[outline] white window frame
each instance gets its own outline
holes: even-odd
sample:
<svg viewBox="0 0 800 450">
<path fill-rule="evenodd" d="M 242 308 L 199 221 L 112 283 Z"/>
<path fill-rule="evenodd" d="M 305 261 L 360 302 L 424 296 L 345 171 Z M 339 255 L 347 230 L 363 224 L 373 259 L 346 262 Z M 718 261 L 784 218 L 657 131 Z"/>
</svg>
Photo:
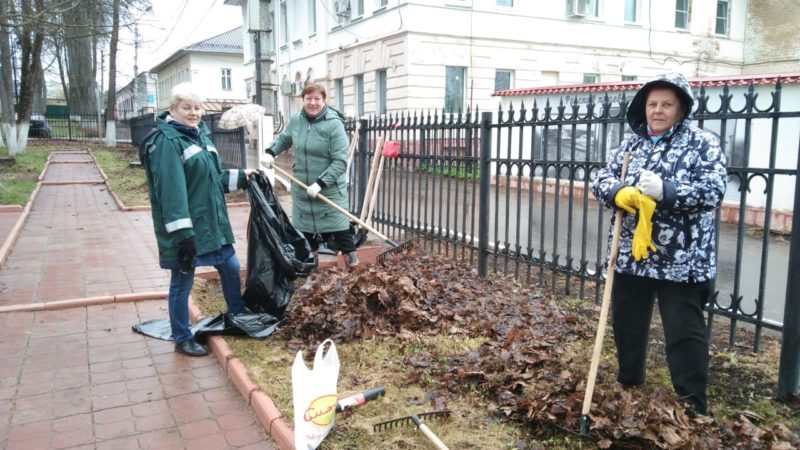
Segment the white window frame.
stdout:
<svg viewBox="0 0 800 450">
<path fill-rule="evenodd" d="M 731 0 L 717 0 L 716 4 L 717 4 L 715 15 L 715 34 L 718 36 L 729 36 L 730 34 Z M 726 15 L 723 17 L 719 15 L 719 10 L 721 5 L 725 5 L 725 11 Z M 720 23 L 724 24 L 724 30 L 720 31 Z"/>
<path fill-rule="evenodd" d="M 599 17 L 599 6 L 600 0 L 567 0 L 567 15 L 571 17 L 591 17 L 595 18 Z"/>
<path fill-rule="evenodd" d="M 675 29 L 687 30 L 690 28 L 691 20 L 691 0 L 676 0 L 675 13 Z M 685 10 L 679 8 L 679 2 L 686 2 Z M 685 18 L 685 24 L 679 26 L 679 17 Z"/>
<path fill-rule="evenodd" d="M 317 15 L 316 0 L 308 0 L 308 19 L 309 35 L 315 35 L 317 32 Z"/>
<path fill-rule="evenodd" d="M 223 91 L 232 91 L 232 68 L 221 68 L 221 83 Z"/>
<path fill-rule="evenodd" d="M 344 111 L 344 81 L 341 77 L 335 80 L 336 109 L 343 113 Z"/>
<path fill-rule="evenodd" d="M 354 95 L 355 117 L 360 118 L 364 116 L 365 112 L 364 89 L 364 74 L 354 75 Z"/>
<path fill-rule="evenodd" d="M 599 83 L 600 81 L 600 74 L 594 73 L 584 73 L 583 76 L 583 84 L 592 84 Z"/>
<path fill-rule="evenodd" d="M 283 0 L 280 3 L 281 33 L 281 45 L 288 45 L 289 40 L 288 19 L 288 14 L 287 1 Z"/>
<path fill-rule="evenodd" d="M 624 0 L 624 21 L 628 23 L 638 23 L 639 21 L 640 8 L 639 6 L 640 0 Z M 630 8 L 634 9 L 632 12 L 633 18 L 628 17 Z"/>
<path fill-rule="evenodd" d="M 466 87 L 466 82 L 467 68 L 464 66 L 445 66 L 445 81 L 444 104 L 444 113 L 457 113 L 464 110 Z M 452 81 L 452 83 L 458 83 L 456 84 L 451 84 L 451 79 L 449 73 L 460 70 L 462 79 L 457 81 Z M 459 105 L 449 105 L 450 101 L 457 101 Z M 450 98 L 452 94 L 458 94 L 459 98 Z M 456 88 L 461 92 L 453 92 Z"/>
<path fill-rule="evenodd" d="M 384 115 L 388 113 L 387 102 L 387 95 L 388 73 L 386 69 L 376 71 L 375 77 L 376 107 L 376 115 Z"/>
<path fill-rule="evenodd" d="M 501 90 L 512 89 L 514 88 L 515 74 L 514 70 L 506 69 L 495 69 L 495 83 L 494 90 L 496 91 Z M 509 76 L 508 82 L 508 87 L 503 89 L 498 89 L 497 83 L 498 81 L 497 76 L 501 73 L 507 73 Z"/>
</svg>

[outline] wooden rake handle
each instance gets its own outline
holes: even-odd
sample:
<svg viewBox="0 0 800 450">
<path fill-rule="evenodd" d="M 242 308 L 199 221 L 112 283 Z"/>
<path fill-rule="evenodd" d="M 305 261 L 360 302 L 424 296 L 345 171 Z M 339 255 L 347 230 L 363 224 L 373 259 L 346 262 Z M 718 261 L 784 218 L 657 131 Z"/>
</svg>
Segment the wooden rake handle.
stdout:
<svg viewBox="0 0 800 450">
<path fill-rule="evenodd" d="M 393 247 L 397 247 L 396 243 L 372 227 L 353 215 L 348 211 L 321 194 L 316 196 L 325 203 L 332 207 L 346 216 L 350 219 L 371 232 L 391 246 Z M 305 190 L 309 187 L 294 177 L 288 172 L 273 164 L 272 168 Z"/>
<path fill-rule="evenodd" d="M 613 285 L 620 238 L 623 213 L 622 209 L 617 209 L 616 213 L 609 258 L 607 279 L 605 283 L 598 326 L 593 351 L 582 408 L 582 416 L 587 416 L 590 410 L 599 362 L 601 355 L 610 304 L 611 293 Z M 624 180 L 629 160 L 629 153 L 625 152 L 623 162 L 620 179 Z"/>
<path fill-rule="evenodd" d="M 411 418 L 414 423 L 436 447 L 440 450 L 450 450 L 430 429 L 418 416 L 412 414 Z"/>
</svg>

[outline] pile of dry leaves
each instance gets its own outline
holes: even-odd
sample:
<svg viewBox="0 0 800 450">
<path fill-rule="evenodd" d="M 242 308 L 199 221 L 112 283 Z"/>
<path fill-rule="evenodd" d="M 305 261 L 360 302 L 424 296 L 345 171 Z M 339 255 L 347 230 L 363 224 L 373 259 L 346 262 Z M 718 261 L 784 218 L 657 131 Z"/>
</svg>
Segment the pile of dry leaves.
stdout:
<svg viewBox="0 0 800 450">
<path fill-rule="evenodd" d="M 539 289 L 523 289 L 506 279 L 479 277 L 466 267 L 438 257 L 421 255 L 412 250 L 397 255 L 385 264 L 360 268 L 351 273 L 334 271 L 321 274 L 308 292 L 296 296 L 287 312 L 287 319 L 293 325 L 282 330 L 298 349 L 305 342 L 317 342 L 332 336 L 337 343 L 383 336 L 415 338 L 434 335 L 461 335 L 487 338 L 487 342 L 476 351 L 454 356 L 429 353 L 415 353 L 404 361 L 411 373 L 409 382 L 421 382 L 420 373 L 432 374 L 441 389 L 456 393 L 470 385 L 479 386 L 492 410 L 498 415 L 529 424 L 532 428 L 578 430 L 590 354 L 586 350 L 594 337 L 597 313 L 595 306 L 567 302 Z M 658 448 L 757 448 L 782 449 L 796 448 L 800 442 L 786 427 L 778 425 L 770 429 L 759 428 L 744 415 L 723 423 L 710 417 L 690 417 L 671 391 L 663 388 L 643 387 L 625 390 L 614 384 L 614 367 L 602 365 L 594 393 L 590 433 L 599 447 Z"/>
</svg>

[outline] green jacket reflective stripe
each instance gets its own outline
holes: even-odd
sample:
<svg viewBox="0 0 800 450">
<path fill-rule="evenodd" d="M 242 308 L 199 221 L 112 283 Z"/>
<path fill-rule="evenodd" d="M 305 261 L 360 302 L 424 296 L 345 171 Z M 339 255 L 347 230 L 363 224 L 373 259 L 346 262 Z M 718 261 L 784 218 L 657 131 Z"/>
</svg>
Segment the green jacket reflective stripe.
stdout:
<svg viewBox="0 0 800 450">
<path fill-rule="evenodd" d="M 199 145 L 188 136 L 178 131 L 166 122 L 166 112 L 157 117 L 156 126 L 161 133 L 156 133 L 144 144 L 147 150 L 145 166 L 154 228 L 161 260 L 173 260 L 177 258 L 177 242 L 194 235 L 197 254 L 201 255 L 220 249 L 225 245 L 235 243 L 223 194 L 245 187 L 246 181 L 243 170 L 223 170 L 220 158 L 210 137 L 210 132 L 204 122 L 200 123 Z"/>
<path fill-rule="evenodd" d="M 345 116 L 328 105 L 325 112 L 310 122 L 303 111 L 293 115 L 284 129 L 276 138 L 270 148 L 276 156 L 293 145 L 295 150 L 295 159 L 293 167 L 293 176 L 309 186 L 320 179 L 325 185 L 320 193 L 344 209 L 349 210 L 348 192 L 345 175 L 348 153 L 348 139 L 344 127 Z M 294 188 L 292 192 L 292 223 L 298 230 L 309 233 L 323 233 L 347 230 L 349 226 L 349 218 L 320 199 L 310 199 L 305 190 Z"/>
</svg>

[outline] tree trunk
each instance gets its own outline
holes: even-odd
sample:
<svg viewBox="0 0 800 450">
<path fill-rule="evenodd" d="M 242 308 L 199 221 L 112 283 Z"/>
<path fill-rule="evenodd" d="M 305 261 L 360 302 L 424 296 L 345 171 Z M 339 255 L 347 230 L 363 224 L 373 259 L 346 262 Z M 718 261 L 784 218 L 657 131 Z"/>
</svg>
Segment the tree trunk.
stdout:
<svg viewBox="0 0 800 450">
<path fill-rule="evenodd" d="M 70 101 L 67 82 L 66 83 L 64 58 L 65 58 L 63 47 L 62 47 L 60 38 L 56 37 L 54 40 L 55 50 L 57 60 L 59 76 L 62 87 L 63 94 L 64 96 L 65 104 L 69 105 Z"/>
<path fill-rule="evenodd" d="M 67 74 L 69 85 L 69 106 L 71 115 L 94 115 L 96 111 L 96 82 L 93 72 L 91 28 L 92 24 L 92 13 L 98 6 L 95 1 L 79 0 L 71 0 L 71 7 L 63 11 L 63 23 L 71 25 L 64 28 L 65 44 L 67 52 Z"/>
<path fill-rule="evenodd" d="M 112 30 L 110 43 L 109 62 L 109 75 L 108 92 L 106 108 L 106 147 L 116 147 L 116 131 L 115 127 L 116 113 L 116 99 L 115 94 L 116 86 L 115 82 L 116 76 L 116 59 L 119 31 L 119 0 L 113 0 L 113 7 Z"/>
<path fill-rule="evenodd" d="M 11 49 L 9 27 L 4 26 L 0 26 L 0 114 L 3 131 L 8 149 L 9 155 L 13 157 L 17 152 L 16 141 L 16 121 L 14 111 L 14 100 Z M 9 23 L 9 0 L 0 0 L 0 23 L 4 24 Z"/>
</svg>

